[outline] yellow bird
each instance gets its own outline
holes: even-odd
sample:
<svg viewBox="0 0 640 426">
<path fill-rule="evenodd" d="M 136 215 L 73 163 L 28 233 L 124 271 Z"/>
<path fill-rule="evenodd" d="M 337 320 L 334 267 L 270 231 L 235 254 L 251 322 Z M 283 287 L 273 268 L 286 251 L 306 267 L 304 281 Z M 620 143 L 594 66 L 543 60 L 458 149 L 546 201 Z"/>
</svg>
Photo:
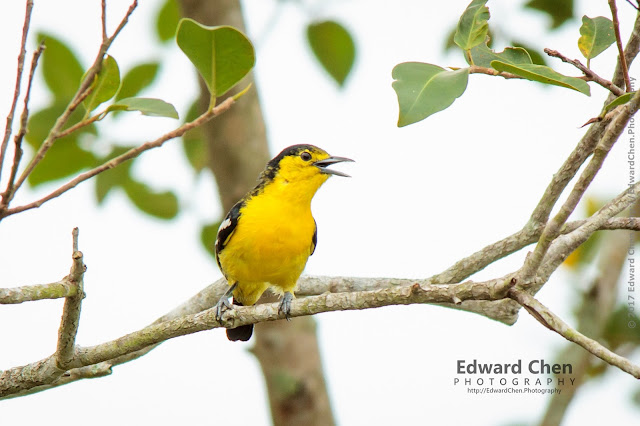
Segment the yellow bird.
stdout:
<svg viewBox="0 0 640 426">
<path fill-rule="evenodd" d="M 349 177 L 341 172 L 327 168 L 333 164 L 353 160 L 342 157 L 333 157 L 323 150 L 312 145 L 294 145 L 285 149 L 270 161 L 260 176 L 257 186 L 233 206 L 220 226 L 215 244 L 216 260 L 230 287 L 216 305 L 216 315 L 220 320 L 224 307 L 232 309 L 229 299 L 233 295 L 233 304 L 240 306 L 254 305 L 268 287 L 283 296 L 279 310 L 288 319 L 295 286 L 306 265 L 309 256 L 314 253 L 317 241 L 317 227 L 311 211 L 311 201 L 317 190 L 332 175 Z M 248 341 L 252 334 L 253 324 L 227 329 L 227 337 L 233 341 Z"/>
</svg>

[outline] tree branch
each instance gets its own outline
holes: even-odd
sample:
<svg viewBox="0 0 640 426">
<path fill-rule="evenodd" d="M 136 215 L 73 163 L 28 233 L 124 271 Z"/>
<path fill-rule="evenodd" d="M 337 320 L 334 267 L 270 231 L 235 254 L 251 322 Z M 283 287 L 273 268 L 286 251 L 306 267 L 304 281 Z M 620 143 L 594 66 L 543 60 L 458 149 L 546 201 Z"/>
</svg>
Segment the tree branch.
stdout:
<svg viewBox="0 0 640 426">
<path fill-rule="evenodd" d="M 40 300 L 63 298 L 77 294 L 77 287 L 68 282 L 66 278 L 61 281 L 45 284 L 25 286 L 10 288 L 0 288 L 0 304 L 17 304 L 25 302 Z"/>
<path fill-rule="evenodd" d="M 614 30 L 616 41 L 616 45 L 618 49 L 619 56 L 619 61 L 626 87 L 626 92 L 632 92 L 631 84 L 628 71 L 628 67 L 622 43 L 621 37 L 618 17 L 617 12 L 617 8 L 615 0 L 608 0 L 608 3 L 611 10 Z"/>
<path fill-rule="evenodd" d="M 60 136 L 60 133 L 71 115 L 80 104 L 91 92 L 94 79 L 101 69 L 103 59 L 109 48 L 126 23 L 137 6 L 137 0 L 134 0 L 113 35 L 103 40 L 94 62 L 87 72 L 81 84 L 76 93 L 61 116 L 57 119 L 53 127 L 34 156 L 16 182 L 14 190 L 11 194 L 5 194 L 11 198 L 24 182 L 36 166 L 44 157 L 46 153 Z M 0 215 L 1 218 L 6 216 Z"/>
<path fill-rule="evenodd" d="M 27 0 L 26 5 L 25 18 L 23 26 L 22 36 L 17 68 L 14 95 L 10 109 L 10 111 L 6 119 L 6 124 L 4 136 L 0 148 L 0 176 L 2 175 L 2 171 L 9 139 L 12 131 L 13 119 L 19 96 L 26 51 L 26 43 L 29 29 L 32 10 L 34 5 L 33 0 Z"/>
<path fill-rule="evenodd" d="M 72 233 L 73 237 L 73 252 L 72 257 L 73 261 L 70 273 L 67 278 L 69 282 L 77 288 L 76 294 L 65 298 L 62 317 L 58 335 L 57 349 L 55 354 L 57 367 L 63 370 L 67 370 L 69 365 L 73 358 L 75 347 L 75 340 L 79 324 L 81 308 L 81 302 L 84 297 L 83 286 L 83 276 L 86 268 L 83 262 L 83 254 L 78 249 L 78 236 L 79 232 L 78 228 L 74 228 Z"/>
<path fill-rule="evenodd" d="M 417 283 L 423 286 L 430 286 L 437 275 L 426 280 L 344 277 L 303 276 L 299 281 L 296 295 L 301 298 L 336 293 L 350 293 L 371 292 L 381 290 L 395 290 L 408 287 Z M 9 398 L 34 393 L 70 383 L 82 379 L 100 377 L 111 374 L 113 367 L 138 358 L 146 354 L 160 343 L 155 343 L 138 350 L 93 364 L 71 368 L 63 373 L 58 371 L 59 377 L 45 384 L 41 383 L 5 397 Z M 457 305 L 452 297 L 451 303 L 433 302 L 436 305 L 478 313 L 510 325 L 516 322 L 520 305 L 511 299 L 492 300 L 483 300 L 459 299 Z M 151 324 L 156 325 L 205 311 L 213 307 L 227 288 L 225 279 L 219 279 Z M 0 303 L 17 303 L 45 298 L 58 298 L 76 294 L 76 287 L 64 281 L 57 283 L 13 289 L 0 289 Z M 612 218 L 603 223 L 601 229 L 606 230 L 626 229 L 640 232 L 640 218 Z M 538 236 L 526 240 L 522 239 L 505 256 L 535 242 Z M 573 231 L 586 222 L 586 219 L 566 223 L 563 233 Z M 475 257 L 482 253 L 491 253 L 488 247 L 469 257 Z M 51 296 L 34 297 L 47 289 Z M 543 228 L 539 227 L 537 236 Z M 504 283 L 503 279 L 495 281 Z"/>
<path fill-rule="evenodd" d="M 22 145 L 23 138 L 26 134 L 29 114 L 28 104 L 30 99 L 31 90 L 36 67 L 40 57 L 45 47 L 43 41 L 35 51 L 32 58 L 30 72 L 29 72 L 27 88 L 24 100 L 24 104 L 20 122 L 20 128 L 14 139 L 14 157 L 10 174 L 6 189 L 2 195 L 2 199 L 0 202 L 0 213 L 5 210 L 11 200 L 14 190 L 14 185 L 17 172 L 23 154 Z"/>
<path fill-rule="evenodd" d="M 523 79 L 523 77 L 511 73 L 498 71 L 492 68 L 483 67 L 474 65 L 469 66 L 469 74 L 479 73 L 494 76 L 498 76 L 502 77 L 506 79 Z"/>
<path fill-rule="evenodd" d="M 102 36 L 102 40 L 103 42 L 107 40 L 108 38 L 107 34 L 106 17 L 106 0 L 101 0 L 101 22 Z"/>
<path fill-rule="evenodd" d="M 547 48 L 543 49 L 547 55 L 561 59 L 563 62 L 571 64 L 582 72 L 583 72 L 588 81 L 592 81 L 600 85 L 618 97 L 622 95 L 626 92 L 612 82 L 599 76 L 589 68 L 576 59 L 572 60 L 563 55 L 558 51 Z"/>
<path fill-rule="evenodd" d="M 599 171 L 610 150 L 624 130 L 629 120 L 636 112 L 640 104 L 640 94 L 636 94 L 629 102 L 620 108 L 619 112 L 611 121 L 596 148 L 593 157 L 583 172 L 560 210 L 552 220 L 548 222 L 533 253 L 528 257 L 519 274 L 518 279 L 520 283 L 528 281 L 537 271 L 552 243 L 559 235 L 562 227 Z M 609 215 L 607 219 L 614 215 Z"/>
<path fill-rule="evenodd" d="M 44 197 L 28 204 L 12 208 L 0 213 L 0 219 L 20 212 L 39 207 L 46 202 L 63 194 L 76 186 L 80 183 L 87 180 L 104 171 L 115 167 L 124 162 L 137 157 L 142 153 L 148 150 L 162 146 L 167 141 L 181 136 L 188 131 L 227 111 L 235 101 L 231 96 L 214 108 L 206 112 L 193 121 L 185 124 L 166 134 L 153 141 L 147 142 L 122 154 L 95 168 L 81 174 Z"/>
<path fill-rule="evenodd" d="M 640 193 L 640 181 L 627 190 L 620 194 L 604 206 L 595 214 L 584 222 L 585 223 L 573 231 L 557 239 L 553 244 L 546 256 L 540 270 L 539 276 L 545 281 L 553 272 L 568 256 L 572 252 L 580 245 L 586 241 L 594 232 L 600 228 L 600 225 L 613 216 L 617 215 L 633 203 L 637 201 Z"/>
<path fill-rule="evenodd" d="M 239 307 L 225 312 L 221 321 L 216 320 L 215 308 L 152 325 L 109 342 L 86 348 L 76 347 L 68 368 L 79 368 L 111 360 L 146 348 L 172 338 L 205 330 L 223 327 L 231 328 L 254 323 L 281 319 L 278 302 L 247 307 Z M 379 290 L 350 293 L 331 293 L 293 300 L 291 311 L 291 317 L 311 315 L 318 313 L 345 310 L 359 310 L 391 305 L 403 305 L 421 303 L 459 302 L 470 299 L 490 300 L 503 297 L 508 288 L 504 288 L 502 279 L 483 282 L 468 282 L 451 285 L 422 285 L 415 283 L 410 286 L 402 286 Z M 31 389 L 36 386 L 50 384 L 62 376 L 65 371 L 56 367 L 54 355 L 39 361 L 25 366 L 11 368 L 0 373 L 0 398 Z"/>
<path fill-rule="evenodd" d="M 635 378 L 640 379 L 640 367 L 630 362 L 629 360 L 618 355 L 609 350 L 596 341 L 589 338 L 580 333 L 568 325 L 546 307 L 525 291 L 520 289 L 512 288 L 509 292 L 509 297 L 516 301 L 521 305 L 538 321 L 546 327 L 562 336 L 568 340 L 578 344 L 588 351 L 609 364 L 617 367 L 630 374 Z"/>
<path fill-rule="evenodd" d="M 628 258 L 628 250 L 634 239 L 630 232 L 620 233 L 609 233 L 604 236 L 598 256 L 597 275 L 592 281 L 590 287 L 583 292 L 576 313 L 576 329 L 581 333 L 601 341 L 607 323 L 614 311 L 617 297 L 621 274 Z M 591 354 L 572 342 L 568 342 L 556 358 L 572 365 L 575 383 L 558 384 L 561 391 L 550 399 L 546 412 L 540 424 L 542 426 L 561 424 L 563 418 L 570 403 L 579 390 L 581 385 L 590 378 L 588 374 L 592 369 L 595 359 Z"/>
</svg>

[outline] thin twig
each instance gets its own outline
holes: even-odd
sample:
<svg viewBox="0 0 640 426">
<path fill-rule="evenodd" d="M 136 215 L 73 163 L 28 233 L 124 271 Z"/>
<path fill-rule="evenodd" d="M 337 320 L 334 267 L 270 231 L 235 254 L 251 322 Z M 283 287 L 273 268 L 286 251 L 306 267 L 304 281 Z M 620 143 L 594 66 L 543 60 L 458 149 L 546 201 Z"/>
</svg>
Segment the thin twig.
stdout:
<svg viewBox="0 0 640 426">
<path fill-rule="evenodd" d="M 6 119 L 6 124 L 4 136 L 0 148 L 0 177 L 2 174 L 2 170 L 5 158 L 6 151 L 11 133 L 15 111 L 19 97 L 26 52 L 26 44 L 30 23 L 31 15 L 33 7 L 33 0 L 27 0 L 26 5 L 25 18 L 23 26 L 22 37 L 18 59 L 14 95 L 9 113 Z"/>
<path fill-rule="evenodd" d="M 626 0 L 627 4 L 628 3 L 634 8 L 639 11 L 640 11 L 640 2 L 639 5 L 637 5 L 631 2 L 631 0 Z"/>
<path fill-rule="evenodd" d="M 53 127 L 38 150 L 16 182 L 14 192 L 19 189 L 36 166 L 44 157 L 55 141 L 59 138 L 63 128 L 71 115 L 75 110 L 90 93 L 92 89 L 92 84 L 95 78 L 101 69 L 103 59 L 109 48 L 117 36 L 126 24 L 130 16 L 137 6 L 138 1 L 134 0 L 113 35 L 103 40 L 94 62 L 87 72 L 84 79 L 76 93 L 63 113 L 56 121 Z"/>
<path fill-rule="evenodd" d="M 630 79 L 624 51 L 621 38 L 618 16 L 617 12 L 617 8 L 615 0 L 607 0 L 611 10 L 615 36 L 619 55 L 619 59 L 625 82 L 626 86 L 626 92 L 630 92 L 632 91 Z"/>
<path fill-rule="evenodd" d="M 70 134 L 99 120 L 102 119 L 103 114 L 96 114 L 96 115 L 81 121 L 70 127 L 62 131 L 58 135 L 59 139 L 63 138 Z"/>
<path fill-rule="evenodd" d="M 169 140 L 179 137 L 188 131 L 203 124 L 216 116 L 221 114 L 230 108 L 234 101 L 233 97 L 229 97 L 223 102 L 214 108 L 209 110 L 193 121 L 185 124 L 153 141 L 147 142 L 142 145 L 132 149 L 121 155 L 93 169 L 79 175 L 70 181 L 44 197 L 28 204 L 8 209 L 4 212 L 0 213 L 0 219 L 27 210 L 39 207 L 44 203 L 63 194 L 76 186 L 80 183 L 104 171 L 115 167 L 125 161 L 135 158 L 147 150 L 159 147 Z"/>
<path fill-rule="evenodd" d="M 28 104 L 30 99 L 31 90 L 36 67 L 40 56 L 45 47 L 43 41 L 35 51 L 31 62 L 31 66 L 28 78 L 28 83 L 26 93 L 24 99 L 24 104 L 21 116 L 19 132 L 14 136 L 14 157 L 10 174 L 6 189 L 2 196 L 2 201 L 0 201 L 0 212 L 7 208 L 13 197 L 14 191 L 14 184 L 20 162 L 23 154 L 22 145 L 23 138 L 26 134 L 29 114 Z"/>
<path fill-rule="evenodd" d="M 483 67 L 475 65 L 471 65 L 469 68 L 469 73 L 471 74 L 478 73 L 485 74 L 493 76 L 498 76 L 502 77 L 506 79 L 523 79 L 523 77 L 507 72 L 503 72 L 496 70 L 492 68 Z"/>
<path fill-rule="evenodd" d="M 640 380 L 640 367 L 630 362 L 629 360 L 618 355 L 609 350 L 596 341 L 589 338 L 580 333 L 568 325 L 545 306 L 525 291 L 513 287 L 509 292 L 509 297 L 516 301 L 521 305 L 538 321 L 546 327 L 562 336 L 568 340 L 578 344 L 591 353 L 606 362 L 628 373 L 634 377 Z"/>
<path fill-rule="evenodd" d="M 592 81 L 600 85 L 617 96 L 624 95 L 625 91 L 614 84 L 610 81 L 603 78 L 598 75 L 589 68 L 576 59 L 570 59 L 557 51 L 545 47 L 544 51 L 547 55 L 561 59 L 564 62 L 572 65 L 584 73 L 587 81 Z"/>
<path fill-rule="evenodd" d="M 101 0 L 101 17 L 102 37 L 102 41 L 104 42 L 108 38 L 107 34 L 106 19 L 106 0 Z"/>
<path fill-rule="evenodd" d="M 78 237 L 79 231 L 77 227 L 72 231 L 73 241 L 73 250 L 72 257 L 73 261 L 70 273 L 67 278 L 69 282 L 77 287 L 77 291 L 75 295 L 66 297 L 63 309 L 63 313 L 59 330 L 57 349 L 55 354 L 56 362 L 56 367 L 63 370 L 67 370 L 73 358 L 75 350 L 75 341 L 79 324 L 82 299 L 84 298 L 83 285 L 83 276 L 86 268 L 83 262 L 83 254 L 78 249 Z"/>
</svg>

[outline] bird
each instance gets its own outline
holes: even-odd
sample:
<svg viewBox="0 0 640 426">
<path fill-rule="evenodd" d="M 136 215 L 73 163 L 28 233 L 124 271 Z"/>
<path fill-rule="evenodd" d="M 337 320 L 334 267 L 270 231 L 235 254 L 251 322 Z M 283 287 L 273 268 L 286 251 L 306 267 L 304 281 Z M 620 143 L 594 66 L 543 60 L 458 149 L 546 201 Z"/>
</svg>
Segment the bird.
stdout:
<svg viewBox="0 0 640 426">
<path fill-rule="evenodd" d="M 347 174 L 327 167 L 337 163 L 354 161 L 348 158 L 332 156 L 319 147 L 307 144 L 298 144 L 286 148 L 268 162 L 258 179 L 258 184 L 234 205 L 220 224 L 215 242 L 215 259 L 229 286 L 215 307 L 216 318 L 220 320 L 225 309 L 233 309 L 233 305 L 240 306 L 254 305 L 263 293 L 269 288 L 277 294 L 283 295 L 278 311 L 288 320 L 296 284 L 317 244 L 317 226 L 311 211 L 311 202 L 316 192 L 330 176 L 351 177 Z M 253 324 L 227 329 L 226 334 L 230 341 L 249 341 L 253 331 Z"/>
</svg>

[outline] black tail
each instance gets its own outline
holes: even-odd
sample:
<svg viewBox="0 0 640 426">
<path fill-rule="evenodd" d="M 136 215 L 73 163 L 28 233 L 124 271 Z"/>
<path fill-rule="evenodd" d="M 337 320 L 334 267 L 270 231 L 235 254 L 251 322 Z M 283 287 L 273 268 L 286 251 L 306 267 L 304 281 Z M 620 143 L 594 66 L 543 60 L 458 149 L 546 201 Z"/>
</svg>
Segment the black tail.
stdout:
<svg viewBox="0 0 640 426">
<path fill-rule="evenodd" d="M 253 330 L 253 324 L 248 324 L 250 325 L 245 325 L 241 326 L 231 329 L 227 329 L 226 332 L 227 336 L 230 341 L 247 341 L 251 338 Z M 233 300 L 233 304 L 239 306 L 243 306 L 243 304 L 239 302 L 234 298 Z"/>
</svg>

